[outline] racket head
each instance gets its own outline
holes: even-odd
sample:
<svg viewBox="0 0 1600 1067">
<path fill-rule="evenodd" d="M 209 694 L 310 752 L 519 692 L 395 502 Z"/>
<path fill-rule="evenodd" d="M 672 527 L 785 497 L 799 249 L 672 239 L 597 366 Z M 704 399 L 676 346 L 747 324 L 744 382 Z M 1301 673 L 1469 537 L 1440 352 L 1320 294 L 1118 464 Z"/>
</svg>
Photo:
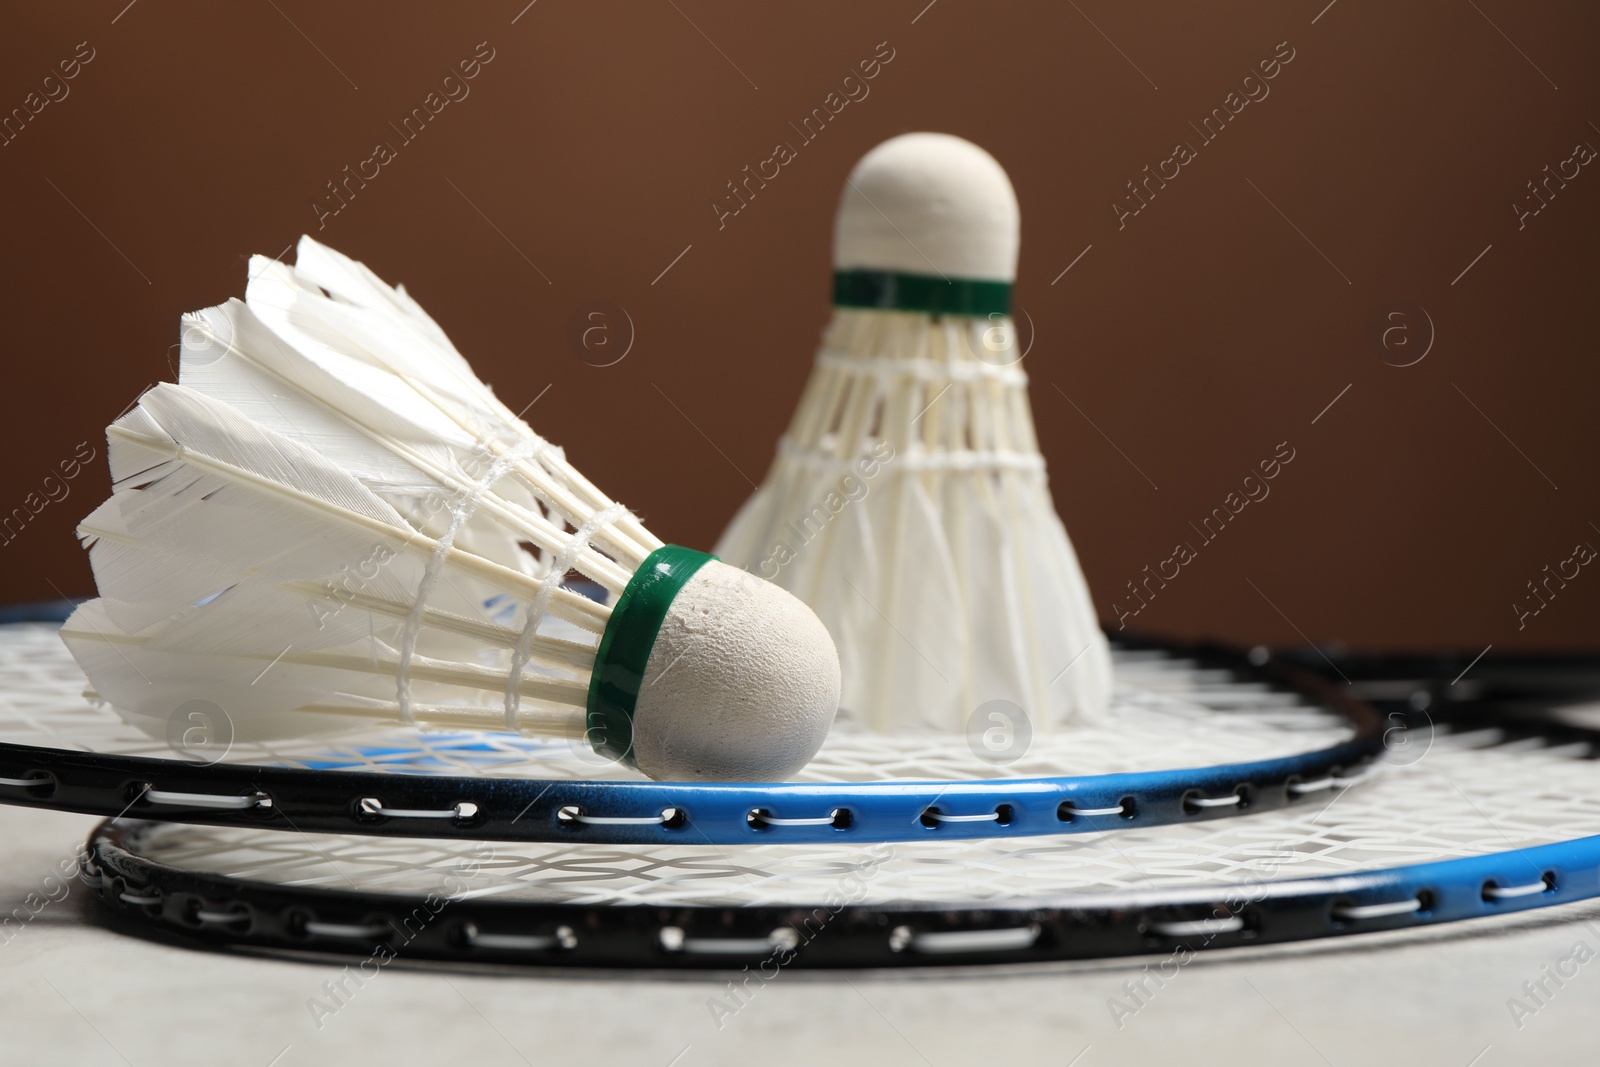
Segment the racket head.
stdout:
<svg viewBox="0 0 1600 1067">
<path fill-rule="evenodd" d="M 830 889 L 795 887 L 771 857 L 728 865 L 728 879 L 760 873 L 779 884 L 729 894 L 743 899 L 689 905 L 669 894 L 636 893 L 597 901 L 593 883 L 606 858 L 591 854 L 561 857 L 568 870 L 585 869 L 587 903 L 550 881 L 516 885 L 484 873 L 506 859 L 490 844 L 395 842 L 410 853 L 373 855 L 353 879 L 351 859 L 372 840 L 321 835 L 303 849 L 321 854 L 351 888 L 334 888 L 333 880 L 250 878 L 167 861 L 177 852 L 192 861 L 208 849 L 215 866 L 249 869 L 241 860 L 254 844 L 236 830 L 108 820 L 90 839 L 83 877 L 107 903 L 143 922 L 210 943 L 274 950 L 430 960 L 489 966 L 675 968 L 861 968 L 1033 963 L 1239 948 L 1414 928 L 1517 913 L 1600 897 L 1600 834 L 1394 867 L 1350 867 L 1341 873 L 1224 882 L 1215 875 L 1224 858 L 1216 852 L 1164 886 L 1131 864 L 1151 885 L 1046 890 L 1034 871 L 1032 894 L 997 894 L 983 875 L 927 899 L 862 899 L 877 870 L 897 860 L 891 843 L 788 860 L 829 873 Z M 667 861 L 684 868 L 717 864 L 700 849 L 701 856 L 611 856 L 615 879 Z M 950 870 L 993 868 L 970 842 L 941 842 L 938 860 Z M 406 865 L 434 888 L 395 891 L 395 866 Z M 1323 828 L 1322 838 L 1352 834 L 1360 818 Z M 1305 836 L 1267 851 L 1292 854 L 1316 840 Z M 293 837 L 259 833 L 267 850 Z M 226 840 L 193 839 L 209 831 Z M 1163 831 L 1122 834 L 1124 840 Z"/>
<path fill-rule="evenodd" d="M 188 746 L 190 721 L 174 708 L 175 734 L 153 739 L 81 697 L 82 677 L 47 625 L 0 627 L 0 802 L 112 816 L 381 836 L 662 844 L 686 840 L 717 844 L 868 842 L 1061 834 L 1218 819 L 1306 800 L 1359 776 L 1393 730 L 1373 708 L 1303 668 L 1220 648 L 1125 641 L 1117 654 L 1126 685 L 1105 727 L 1043 734 L 1009 761 L 994 761 L 970 735 L 875 736 L 842 722 L 799 782 L 755 784 L 653 783 L 570 742 L 400 727 L 352 738 Z M 178 760 L 154 755 L 175 748 L 204 758 Z"/>
<path fill-rule="evenodd" d="M 722 847 L 383 839 L 143 822 L 108 822 L 91 838 L 86 878 L 110 904 L 144 922 L 211 943 L 287 952 L 446 961 L 471 966 L 783 969 L 1021 964 L 1155 954 L 1185 960 L 1197 952 L 1430 929 L 1446 924 L 1509 917 L 1600 896 L 1600 801 L 1591 790 L 1600 732 L 1551 720 L 1531 721 L 1519 715 L 1486 725 L 1487 705 L 1477 702 L 1472 720 L 1415 734 L 1410 745 L 1388 749 L 1378 773 L 1311 806 L 1301 805 L 1234 819 L 1022 840 L 935 838 L 903 843 Z"/>
</svg>

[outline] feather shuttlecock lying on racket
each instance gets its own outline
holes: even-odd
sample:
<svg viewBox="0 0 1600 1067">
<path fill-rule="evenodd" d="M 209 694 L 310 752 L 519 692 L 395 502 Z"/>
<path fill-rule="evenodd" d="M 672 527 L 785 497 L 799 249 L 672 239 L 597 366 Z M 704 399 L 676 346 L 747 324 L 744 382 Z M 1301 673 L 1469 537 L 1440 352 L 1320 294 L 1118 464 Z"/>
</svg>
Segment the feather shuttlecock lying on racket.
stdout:
<svg viewBox="0 0 1600 1067">
<path fill-rule="evenodd" d="M 391 289 L 360 264 L 304 237 L 294 267 L 256 256 L 245 298 L 184 317 L 180 384 L 159 384 L 107 429 L 114 494 L 80 525 L 100 592 L 67 622 L 62 634 L 98 694 L 131 720 L 159 736 L 176 708 L 200 699 L 226 712 L 239 739 L 286 737 L 385 721 L 581 738 L 658 779 L 784 779 L 805 764 L 820 746 L 836 711 L 840 668 L 826 629 L 799 599 L 705 554 L 662 543 L 501 403 L 404 289 Z M 573 569 L 607 590 L 604 604 L 562 584 Z"/>
<path fill-rule="evenodd" d="M 1017 703 L 1038 728 L 1093 719 L 1106 709 L 1111 689 L 1111 661 L 1079 564 L 1052 501 L 1036 440 L 1009 302 L 1020 242 L 1016 196 L 1003 169 L 988 153 L 959 137 L 919 132 L 890 139 L 864 156 L 846 183 L 835 226 L 835 312 L 795 414 L 764 483 L 722 535 L 718 555 L 773 580 L 814 607 L 842 651 L 843 706 L 882 731 L 919 724 L 960 731 L 975 708 L 997 698 Z"/>
</svg>

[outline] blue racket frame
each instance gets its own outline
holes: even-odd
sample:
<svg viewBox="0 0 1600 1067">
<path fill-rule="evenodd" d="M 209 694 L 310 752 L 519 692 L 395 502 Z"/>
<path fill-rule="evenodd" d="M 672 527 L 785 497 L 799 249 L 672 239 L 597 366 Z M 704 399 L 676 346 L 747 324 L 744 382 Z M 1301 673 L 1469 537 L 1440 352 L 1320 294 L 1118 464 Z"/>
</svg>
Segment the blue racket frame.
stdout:
<svg viewBox="0 0 1600 1067">
<path fill-rule="evenodd" d="M 1101 775 L 910 782 L 820 783 L 698 783 L 530 779 L 361 772 L 228 763 L 200 766 L 180 761 L 0 743 L 0 803 L 142 819 L 384 836 L 650 844 L 876 843 L 941 838 L 984 838 L 1091 832 L 1213 819 L 1276 808 L 1355 782 L 1383 747 L 1384 720 L 1373 707 L 1311 672 L 1274 658 L 1258 665 L 1243 653 L 1216 646 L 1120 640 L 1121 647 L 1166 650 L 1256 680 L 1273 682 L 1344 715 L 1355 729 L 1349 741 L 1290 756 L 1209 766 Z M 22 617 L 59 619 L 59 605 Z"/>
</svg>

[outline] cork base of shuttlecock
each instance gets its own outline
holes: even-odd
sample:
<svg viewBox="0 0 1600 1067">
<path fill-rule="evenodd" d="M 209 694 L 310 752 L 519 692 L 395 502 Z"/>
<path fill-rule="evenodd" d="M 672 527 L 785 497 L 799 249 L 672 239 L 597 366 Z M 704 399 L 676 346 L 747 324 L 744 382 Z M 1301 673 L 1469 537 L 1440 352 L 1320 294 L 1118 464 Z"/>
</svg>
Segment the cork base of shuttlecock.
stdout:
<svg viewBox="0 0 1600 1067">
<path fill-rule="evenodd" d="M 755 576 L 713 560 L 694 574 L 678 593 L 660 627 L 641 682 L 633 719 L 633 754 L 639 770 L 657 780 L 785 780 L 805 765 L 825 739 L 839 702 L 840 672 L 837 654 L 827 630 L 812 611 L 792 595 Z"/>
</svg>

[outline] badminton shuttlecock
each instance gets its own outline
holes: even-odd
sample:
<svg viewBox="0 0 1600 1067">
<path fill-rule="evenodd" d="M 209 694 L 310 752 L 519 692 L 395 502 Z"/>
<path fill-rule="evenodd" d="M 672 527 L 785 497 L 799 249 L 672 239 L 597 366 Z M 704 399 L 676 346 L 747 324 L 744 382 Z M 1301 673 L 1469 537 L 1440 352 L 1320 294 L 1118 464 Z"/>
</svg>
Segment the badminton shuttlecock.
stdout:
<svg viewBox="0 0 1600 1067">
<path fill-rule="evenodd" d="M 717 547 L 721 558 L 767 577 L 811 605 L 835 637 L 842 659 L 844 709 L 883 731 L 921 724 L 958 731 L 984 702 L 1006 699 L 1024 709 L 1036 730 L 1098 715 L 1111 696 L 1110 658 L 1081 570 L 1050 496 L 1035 436 L 1009 299 L 1019 249 L 1019 207 L 1006 173 L 990 155 L 964 139 L 920 132 L 894 138 L 866 154 L 848 179 L 837 217 L 834 246 L 836 307 L 805 391 L 764 483 L 733 520 Z"/>
<path fill-rule="evenodd" d="M 502 404 L 404 289 L 391 289 L 363 266 L 304 237 L 294 267 L 256 256 L 244 303 L 234 301 L 184 317 L 180 384 L 159 384 L 107 429 L 114 494 L 81 524 L 101 597 L 78 608 L 62 633 L 96 692 L 132 721 L 160 736 L 173 710 L 199 698 L 226 712 L 240 740 L 295 736 L 383 721 L 585 738 L 597 749 L 662 779 L 783 779 L 801 767 L 818 749 L 838 706 L 837 654 L 817 617 L 793 596 L 704 554 L 663 544 Z M 574 569 L 607 591 L 604 604 L 564 583 Z"/>
</svg>

